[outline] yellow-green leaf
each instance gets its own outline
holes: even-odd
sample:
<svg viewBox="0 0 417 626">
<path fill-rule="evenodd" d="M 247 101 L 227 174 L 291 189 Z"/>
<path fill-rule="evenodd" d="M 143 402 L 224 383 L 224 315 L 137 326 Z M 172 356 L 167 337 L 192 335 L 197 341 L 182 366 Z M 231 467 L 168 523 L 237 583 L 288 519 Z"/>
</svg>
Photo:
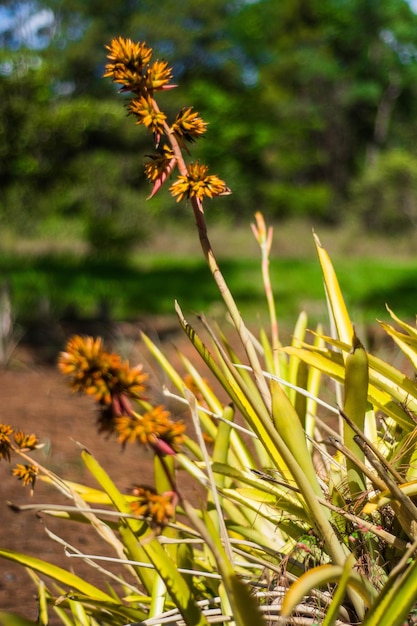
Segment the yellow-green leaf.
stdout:
<svg viewBox="0 0 417 626">
<path fill-rule="evenodd" d="M 227 586 L 229 593 L 229 600 L 233 610 L 233 620 L 237 626 L 266 626 L 266 622 L 263 617 L 258 605 L 248 586 L 243 583 L 235 574 L 228 575 Z"/>
<path fill-rule="evenodd" d="M 281 614 L 284 617 L 288 617 L 305 596 L 309 594 L 312 590 L 331 583 L 338 583 L 345 572 L 342 566 L 326 564 L 314 568 L 308 571 L 299 578 L 296 582 L 291 585 L 284 598 Z M 358 593 L 368 607 L 372 604 L 374 594 L 374 590 L 368 581 L 356 572 L 351 570 L 348 580 L 348 585 Z"/>
<path fill-rule="evenodd" d="M 397 579 L 386 584 L 378 596 L 374 604 L 364 620 L 362 626 L 401 626 L 407 622 L 407 617 L 415 605 L 417 598 L 417 560 L 414 560 L 409 567 L 403 576 L 399 576 Z"/>
<path fill-rule="evenodd" d="M 0 557 L 7 559 L 20 564 L 52 578 L 56 581 L 91 598 L 93 600 L 101 600 L 114 605 L 116 604 L 115 600 L 109 595 L 84 580 L 76 575 L 64 569 L 35 557 L 23 554 L 13 551 L 5 549 L 0 549 Z"/>
<path fill-rule="evenodd" d="M 317 235 L 314 232 L 314 238 L 319 259 L 323 274 L 326 292 L 329 304 L 339 338 L 346 343 L 349 343 L 353 334 L 353 328 L 333 265 L 327 252 L 323 247 Z"/>
</svg>

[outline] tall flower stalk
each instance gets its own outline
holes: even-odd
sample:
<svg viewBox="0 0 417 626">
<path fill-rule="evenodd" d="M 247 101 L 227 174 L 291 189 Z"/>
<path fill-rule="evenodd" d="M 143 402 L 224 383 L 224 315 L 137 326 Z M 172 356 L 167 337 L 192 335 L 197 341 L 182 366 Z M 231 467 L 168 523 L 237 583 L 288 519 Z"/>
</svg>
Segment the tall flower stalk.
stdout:
<svg viewBox="0 0 417 626">
<path fill-rule="evenodd" d="M 121 85 L 121 92 L 132 92 L 132 98 L 128 105 L 129 112 L 136 117 L 137 124 L 142 124 L 152 133 L 156 152 L 145 166 L 145 174 L 153 186 L 150 197 L 154 196 L 177 167 L 179 175 L 170 187 L 170 192 L 178 201 L 187 200 L 191 203 L 201 246 L 208 265 L 243 345 L 255 378 L 257 386 L 267 409 L 271 410 L 271 395 L 249 332 L 240 314 L 239 310 L 221 271 L 209 239 L 205 217 L 203 202 L 206 198 L 230 194 L 230 189 L 217 175 L 209 174 L 207 166 L 198 162 L 186 164 L 182 151 L 188 152 L 187 143 L 193 143 L 206 133 L 207 123 L 189 106 L 180 110 L 171 126 L 168 122 L 166 114 L 161 111 L 155 98 L 155 92 L 175 88 L 170 82 L 172 78 L 172 71 L 164 61 L 152 61 L 152 49 L 143 43 L 136 43 L 118 36 L 107 46 L 108 54 L 108 62 L 104 76 L 109 77 L 116 83 Z"/>
<path fill-rule="evenodd" d="M 150 196 L 154 196 L 177 168 L 179 174 L 170 187 L 171 195 L 179 201 L 188 200 L 192 206 L 202 251 L 245 350 L 258 392 L 258 397 L 253 396 L 250 409 L 247 416 L 258 437 L 265 438 L 270 457 L 278 468 L 286 467 L 298 485 L 324 541 L 334 562 L 342 565 L 347 555 L 330 523 L 330 514 L 317 500 L 322 494 L 311 459 L 307 453 L 304 433 L 294 409 L 284 391 L 278 383 L 268 386 L 252 339 L 221 271 L 209 239 L 203 204 L 204 199 L 232 193 L 225 183 L 215 175 L 209 175 L 207 166 L 198 162 L 187 164 L 183 154 L 187 142 L 194 142 L 206 132 L 207 125 L 198 113 L 184 107 L 177 115 L 173 125 L 168 124 L 168 116 L 161 111 L 155 99 L 155 92 L 171 89 L 172 70 L 162 61 L 152 61 L 152 49 L 143 43 L 134 43 L 129 39 L 114 38 L 108 47 L 108 62 L 104 76 L 121 85 L 121 92 L 132 92 L 132 98 L 128 105 L 129 112 L 136 117 L 137 124 L 144 125 L 153 136 L 155 154 L 150 156 L 150 161 L 145 167 L 145 173 L 153 186 Z M 362 603 L 354 593 L 351 598 L 359 614 L 363 612 Z M 268 247 L 267 241 L 264 256 L 264 279 L 268 280 L 266 258 Z M 277 352 L 278 334 L 275 326 L 273 351 Z M 188 326 L 177 307 L 184 329 Z M 276 313 L 271 309 L 272 322 Z"/>
</svg>

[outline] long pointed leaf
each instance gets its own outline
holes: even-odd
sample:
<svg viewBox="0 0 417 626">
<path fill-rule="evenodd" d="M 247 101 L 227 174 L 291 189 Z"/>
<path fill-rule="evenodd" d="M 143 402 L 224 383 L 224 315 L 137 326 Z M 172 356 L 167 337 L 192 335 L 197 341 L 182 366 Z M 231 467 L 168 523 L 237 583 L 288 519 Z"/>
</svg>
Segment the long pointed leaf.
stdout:
<svg viewBox="0 0 417 626">
<path fill-rule="evenodd" d="M 52 578 L 59 583 L 65 585 L 71 589 L 78 591 L 94 600 L 101 600 L 110 604 L 116 605 L 115 600 L 110 596 L 91 584 L 87 582 L 78 576 L 62 568 L 32 556 L 5 549 L 0 549 L 0 557 L 7 559 L 20 564 L 37 572 Z"/>
<path fill-rule="evenodd" d="M 401 626 L 407 622 L 407 617 L 417 601 L 417 560 L 414 560 L 404 575 L 396 579 L 394 584 L 385 586 L 374 605 L 363 622 L 362 626 Z"/>
<path fill-rule="evenodd" d="M 118 511 L 124 513 L 131 513 L 131 509 L 127 500 L 116 487 L 108 475 L 92 455 L 87 450 L 83 450 L 81 454 L 83 461 L 91 473 L 107 494 Z M 149 560 L 144 550 L 138 541 L 137 534 L 143 534 L 143 529 L 148 528 L 145 523 L 134 519 L 122 518 L 119 523 L 119 530 L 122 542 L 126 549 L 129 560 L 141 562 Z M 144 585 L 149 596 L 153 587 L 153 583 L 155 575 L 153 571 L 144 568 L 134 567 L 137 575 Z"/>
<path fill-rule="evenodd" d="M 317 351 L 310 346 L 303 348 L 296 348 L 292 347 L 282 348 L 285 352 L 290 354 L 295 353 L 309 364 L 317 368 L 323 373 L 340 382 L 344 382 L 344 367 L 343 360 L 340 354 L 333 351 Z M 375 380 L 382 384 L 382 379 L 375 376 L 375 371 L 371 369 L 370 374 L 371 383 L 368 388 L 368 398 L 370 403 L 391 417 L 403 428 L 408 432 L 413 427 L 413 423 L 410 417 L 393 399 L 392 395 L 373 384 Z M 371 355 L 369 358 L 372 366 L 373 361 Z M 404 392 L 404 401 L 406 398 L 406 393 Z"/>
<path fill-rule="evenodd" d="M 151 539 L 151 535 L 145 536 L 142 545 L 135 536 L 135 531 L 138 527 L 138 521 L 127 518 L 121 520 L 120 531 L 131 559 L 137 561 L 151 562 L 164 581 L 170 594 L 178 609 L 189 626 L 207 626 L 207 622 L 194 600 L 192 593 L 182 575 L 178 572 L 177 567 L 157 539 Z M 91 472 L 108 494 L 116 508 L 122 512 L 131 512 L 127 502 L 106 473 L 92 456 L 85 449 L 82 454 L 84 461 Z M 152 576 L 152 583 L 155 577 L 153 572 L 145 568 L 135 567 L 141 577 L 145 577 L 145 572 L 150 572 Z M 148 591 L 152 592 L 153 584 Z"/>
<path fill-rule="evenodd" d="M 330 565 L 321 565 L 308 571 L 299 578 L 289 589 L 284 598 L 281 614 L 284 618 L 290 616 L 292 612 L 299 602 L 314 589 L 326 584 L 333 582 L 338 582 L 344 574 L 344 568 L 340 566 Z M 372 604 L 374 593 L 373 589 L 369 582 L 355 571 L 351 571 L 349 577 L 349 586 L 353 588 L 362 598 L 368 607 Z"/>
<path fill-rule="evenodd" d="M 336 274 L 334 270 L 333 265 L 327 252 L 323 247 L 317 235 L 313 233 L 317 251 L 323 274 L 326 292 L 339 338 L 344 342 L 349 344 L 353 335 L 353 328 Z"/>
</svg>

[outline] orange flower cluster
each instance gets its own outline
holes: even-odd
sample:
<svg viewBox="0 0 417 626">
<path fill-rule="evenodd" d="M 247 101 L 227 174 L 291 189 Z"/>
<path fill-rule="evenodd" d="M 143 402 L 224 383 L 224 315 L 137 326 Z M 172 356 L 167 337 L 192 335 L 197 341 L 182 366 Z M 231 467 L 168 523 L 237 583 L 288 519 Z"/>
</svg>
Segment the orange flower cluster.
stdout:
<svg viewBox="0 0 417 626">
<path fill-rule="evenodd" d="M 129 405 L 124 401 L 128 398 L 140 399 L 145 389 L 145 383 L 148 377 L 141 365 L 131 368 L 128 362 L 123 362 L 119 355 L 104 351 L 101 338 L 83 337 L 76 335 L 69 339 L 65 351 L 60 354 L 58 361 L 58 368 L 65 375 L 69 377 L 69 383 L 74 391 L 80 391 L 93 396 L 99 404 L 107 406 L 112 405 L 116 414 L 122 411 Z"/>
<path fill-rule="evenodd" d="M 188 166 L 188 175 L 180 175 L 170 188 L 171 194 L 177 198 L 177 203 L 185 198 L 191 198 L 195 197 L 202 201 L 204 197 L 210 198 L 221 195 L 228 195 L 230 192 L 225 183 L 215 175 L 207 175 L 208 167 L 197 162 Z"/>
<path fill-rule="evenodd" d="M 106 65 L 104 77 L 111 77 L 114 82 L 122 85 L 122 90 L 140 94 L 166 88 L 172 77 L 172 70 L 167 65 L 166 61 L 157 61 L 150 65 L 152 57 L 152 49 L 142 42 L 134 43 L 132 40 L 119 37 L 113 39 L 110 45 L 106 47 L 108 51 L 108 57 L 109 63 Z"/>
<path fill-rule="evenodd" d="M 0 424 L 0 459 L 4 458 L 10 461 L 10 455 L 12 448 L 11 436 L 13 433 L 13 428 L 6 424 Z"/>
<path fill-rule="evenodd" d="M 29 486 L 33 489 L 35 485 L 36 478 L 39 473 L 39 469 L 36 465 L 30 464 L 32 465 L 22 464 L 17 464 L 13 470 L 13 475 L 19 480 L 21 480 L 24 486 Z"/>
<path fill-rule="evenodd" d="M 69 385 L 76 391 L 80 391 L 93 396 L 100 406 L 99 432 L 115 433 L 123 447 L 134 442 L 152 447 L 158 455 L 174 455 L 182 444 L 185 427 L 182 422 L 173 422 L 169 413 L 162 405 L 150 409 L 145 403 L 146 411 L 142 416 L 133 411 L 130 400 L 135 399 L 143 402 L 143 394 L 148 376 L 143 370 L 142 366 L 130 367 L 129 362 L 123 362 L 119 355 L 105 351 L 100 338 L 73 336 L 67 343 L 66 350 L 59 355 L 58 366 L 60 371 L 69 378 Z"/>
<path fill-rule="evenodd" d="M 156 406 L 142 415 L 122 416 L 115 418 L 115 429 L 118 435 L 119 442 L 124 446 L 128 443 L 132 443 L 136 441 L 141 444 L 152 447 L 159 455 L 172 455 L 178 452 L 183 441 L 183 435 L 185 431 L 185 425 L 181 422 L 175 422 L 171 420 L 169 412 L 162 406 Z"/>
<path fill-rule="evenodd" d="M 137 498 L 130 504 L 132 512 L 136 515 L 145 517 L 154 527 L 159 528 L 164 527 L 174 516 L 175 510 L 175 506 L 174 502 L 176 497 L 172 492 L 166 492 L 160 496 L 153 488 L 135 487 L 132 491 Z"/>
<path fill-rule="evenodd" d="M 129 111 L 137 117 L 137 124 L 143 124 L 147 128 L 155 135 L 157 144 L 159 144 L 161 134 L 164 134 L 164 124 L 166 121 L 166 115 L 162 112 L 155 109 L 152 98 L 143 96 L 132 100 L 129 104 Z"/>
<path fill-rule="evenodd" d="M 16 431 L 9 424 L 0 423 L 0 460 L 3 458 L 10 462 L 12 452 L 25 452 L 36 449 L 39 445 L 39 440 L 34 434 L 26 435 L 22 430 Z M 36 478 L 39 472 L 39 467 L 33 464 L 27 465 L 17 464 L 13 470 L 12 474 L 22 481 L 24 486 L 30 485 L 33 489 Z"/>
<path fill-rule="evenodd" d="M 11 452 L 16 450 L 27 451 L 36 449 L 39 444 L 38 438 L 33 434 L 27 435 L 22 431 L 14 431 L 13 427 L 7 424 L 0 423 L 0 461 L 3 457 L 10 462 Z M 13 436 L 14 443 L 12 442 L 11 437 Z"/>
<path fill-rule="evenodd" d="M 204 134 L 207 128 L 207 124 L 200 116 L 198 112 L 193 112 L 192 107 L 185 107 L 177 115 L 175 122 L 172 126 L 172 130 L 179 142 L 181 147 L 185 148 L 184 140 L 188 141 L 191 143 Z"/>
<path fill-rule="evenodd" d="M 155 146 L 158 150 L 157 155 L 150 155 L 151 161 L 145 164 L 145 174 L 148 180 L 153 186 L 150 198 L 156 194 L 173 171 L 177 164 L 179 149 L 187 150 L 186 142 L 192 143 L 206 132 L 207 124 L 192 107 L 185 107 L 178 113 L 172 127 L 168 125 L 166 114 L 160 110 L 154 98 L 154 91 L 172 89 L 175 85 L 169 84 L 172 78 L 172 70 L 165 61 L 152 61 L 152 50 L 145 43 L 117 37 L 106 47 L 108 51 L 104 77 L 110 77 L 116 83 L 121 85 L 121 91 L 130 91 L 134 96 L 128 105 L 129 112 L 135 116 L 138 124 L 142 124 L 153 134 Z M 170 189 L 172 195 L 179 201 L 188 198 L 200 200 L 230 193 L 225 183 L 215 175 L 207 175 L 207 167 L 196 164 L 189 166 L 187 176 L 182 174 Z M 170 145 L 166 144 L 160 145 L 162 135 L 166 137 Z"/>
<path fill-rule="evenodd" d="M 19 430 L 14 433 L 14 439 L 17 447 L 22 451 L 28 451 L 36 449 L 39 443 L 37 436 L 33 434 L 27 435 L 23 431 Z"/>
<path fill-rule="evenodd" d="M 152 191 L 148 199 L 152 198 L 157 193 L 176 166 L 176 160 L 172 148 L 164 144 L 159 150 L 157 155 L 148 155 L 150 161 L 146 162 L 144 167 L 146 179 L 154 185 Z"/>
</svg>

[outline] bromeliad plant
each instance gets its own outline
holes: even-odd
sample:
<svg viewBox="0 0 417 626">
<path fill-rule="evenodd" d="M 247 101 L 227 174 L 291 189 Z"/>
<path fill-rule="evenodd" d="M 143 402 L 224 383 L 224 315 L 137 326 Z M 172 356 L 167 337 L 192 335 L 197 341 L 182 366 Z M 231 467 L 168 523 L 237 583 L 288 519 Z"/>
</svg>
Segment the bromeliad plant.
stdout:
<svg viewBox="0 0 417 626">
<path fill-rule="evenodd" d="M 155 452 L 155 486 L 137 485 L 131 494 L 122 494 L 106 472 L 85 448 L 80 456 L 100 487 L 94 489 L 63 479 L 33 460 L 30 451 L 39 445 L 36 437 L 14 432 L 8 424 L 0 427 L 0 457 L 9 461 L 12 453 L 23 458 L 13 473 L 33 488 L 36 480 L 48 481 L 72 501 L 72 505 L 29 506 L 52 516 L 85 524 L 113 548 L 121 570 L 117 576 L 107 570 L 101 555 L 88 555 L 49 532 L 52 538 L 63 544 L 70 563 L 68 570 L 1 548 L 0 556 L 26 565 L 39 590 L 39 624 L 47 624 L 51 610 L 66 624 L 172 624 L 203 625 L 211 622 L 255 626 L 267 623 L 384 626 L 399 626 L 412 620 L 417 598 L 417 534 L 415 426 L 417 388 L 413 380 L 382 359 L 367 353 L 353 327 L 331 262 L 319 239 L 314 235 L 329 308 L 331 334 L 325 335 L 321 327 L 308 334 L 306 314 L 299 315 L 289 347 L 281 344 L 268 268 L 273 234 L 259 213 L 252 229 L 261 249 L 263 278 L 271 327 L 255 336 L 247 329 L 220 270 L 208 238 L 203 201 L 230 192 L 225 183 L 198 162 L 186 164 L 187 146 L 205 133 L 208 125 L 190 106 L 181 110 L 171 124 L 154 97 L 157 91 L 171 89 L 172 72 L 165 61 L 152 61 L 152 50 L 145 44 L 119 38 L 109 44 L 106 75 L 132 95 L 128 111 L 153 134 L 154 151 L 144 168 L 152 187 L 151 198 L 175 172 L 179 173 L 169 190 L 178 201 L 187 200 L 194 214 L 202 249 L 231 319 L 237 337 L 230 341 L 203 317 L 204 340 L 175 304 L 180 324 L 196 350 L 196 362 L 180 356 L 186 373 L 183 378 L 146 334 L 142 340 L 171 383 L 165 392 L 167 406 L 154 405 L 148 396 L 146 373 L 105 349 L 100 339 L 73 337 L 60 357 L 59 366 L 73 388 L 93 396 L 99 407 L 99 430 L 116 437 L 122 445 L 144 444 Z M 395 325 L 381 324 L 403 354 L 417 365 L 417 329 L 390 314 Z M 106 592 L 69 571 L 74 561 L 80 558 L 100 569 L 109 581 Z M 197 505 L 184 498 L 176 470 L 184 469 L 202 490 Z M 198 357 L 207 365 L 228 399 L 223 403 L 199 372 Z M 189 407 L 193 435 L 173 415 L 179 402 Z M 9 624 L 28 624 L 18 619 L 0 615 Z M 56 582 L 46 584 L 44 575 Z"/>
</svg>

